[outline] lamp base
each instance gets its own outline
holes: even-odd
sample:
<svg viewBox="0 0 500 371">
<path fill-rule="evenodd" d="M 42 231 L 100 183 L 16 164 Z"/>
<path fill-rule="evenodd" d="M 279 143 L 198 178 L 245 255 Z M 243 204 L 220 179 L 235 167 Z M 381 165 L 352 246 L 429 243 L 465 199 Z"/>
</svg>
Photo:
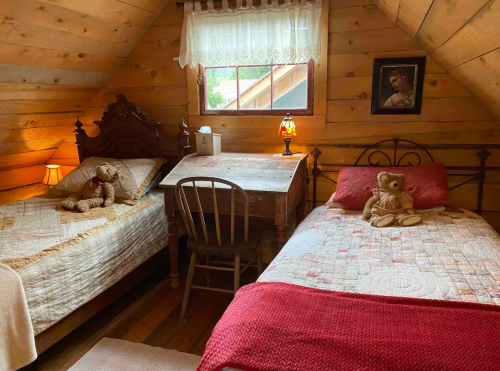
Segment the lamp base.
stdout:
<svg viewBox="0 0 500 371">
<path fill-rule="evenodd" d="M 284 141 L 286 148 L 283 152 L 282 155 L 284 156 L 293 155 L 293 152 L 289 149 L 290 141 L 291 143 L 291 139 L 290 137 L 286 137 L 285 136 Z"/>
</svg>

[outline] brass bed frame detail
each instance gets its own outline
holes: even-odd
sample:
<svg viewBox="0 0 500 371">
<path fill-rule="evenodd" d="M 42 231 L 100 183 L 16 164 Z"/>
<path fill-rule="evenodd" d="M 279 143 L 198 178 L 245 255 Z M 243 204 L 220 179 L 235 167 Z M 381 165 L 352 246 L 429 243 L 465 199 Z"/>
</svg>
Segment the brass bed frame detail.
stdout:
<svg viewBox="0 0 500 371">
<path fill-rule="evenodd" d="M 412 141 L 396 138 L 380 141 L 368 146 L 365 144 L 337 144 L 329 145 L 338 148 L 358 148 L 363 149 L 354 164 L 321 164 L 321 166 L 334 167 L 387 167 L 414 166 L 421 164 L 422 160 L 421 154 L 415 152 L 421 150 L 429 158 L 431 162 L 435 162 L 433 157 L 429 150 L 436 149 L 442 149 L 451 150 L 455 149 L 472 150 L 477 150 L 476 155 L 480 161 L 478 166 L 445 166 L 446 169 L 452 171 L 468 171 L 468 173 L 449 173 L 450 176 L 464 177 L 468 178 L 460 183 L 449 188 L 450 191 L 473 181 L 478 181 L 478 193 L 475 213 L 481 214 L 483 210 L 483 205 L 484 181 L 486 177 L 486 171 L 500 171 L 500 167 L 486 167 L 486 161 L 491 154 L 487 149 L 500 149 L 500 144 L 465 144 L 461 145 L 457 144 L 430 145 L 424 146 Z M 339 173 L 340 170 L 324 170 L 319 167 L 318 160 L 323 151 L 316 148 L 310 153 L 313 157 L 313 168 L 312 172 L 313 182 L 313 187 L 312 208 L 315 209 L 317 202 L 317 178 L 323 177 L 337 185 L 337 182 L 324 174 Z M 366 158 L 366 164 L 361 163 L 363 158 Z M 392 159 L 387 152 L 392 152 Z M 397 150 L 403 150 L 402 153 Z M 381 161 L 386 163 L 381 164 Z"/>
</svg>

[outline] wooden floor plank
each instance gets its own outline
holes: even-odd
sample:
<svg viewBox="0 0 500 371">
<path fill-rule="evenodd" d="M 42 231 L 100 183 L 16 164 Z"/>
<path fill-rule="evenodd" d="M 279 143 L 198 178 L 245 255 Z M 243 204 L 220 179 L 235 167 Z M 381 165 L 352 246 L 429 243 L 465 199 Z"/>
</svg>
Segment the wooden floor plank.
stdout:
<svg viewBox="0 0 500 371">
<path fill-rule="evenodd" d="M 214 328 L 234 296 L 226 293 L 216 293 L 197 290 L 192 290 L 184 324 L 179 323 L 180 310 L 184 292 L 183 285 L 174 291 L 169 284 L 168 269 L 164 269 L 146 280 L 130 291 L 45 352 L 33 363 L 22 370 L 27 371 L 66 371 L 104 337 L 114 338 L 201 355 Z M 212 272 L 211 279 L 212 285 L 223 288 L 231 288 L 233 283 L 232 274 L 227 272 Z M 255 270 L 251 269 L 242 274 L 241 285 L 253 283 L 257 277 Z M 182 250 L 180 267 L 181 277 L 185 278 L 187 270 L 188 254 Z M 196 270 L 195 280 L 202 274 L 203 270 Z"/>
</svg>

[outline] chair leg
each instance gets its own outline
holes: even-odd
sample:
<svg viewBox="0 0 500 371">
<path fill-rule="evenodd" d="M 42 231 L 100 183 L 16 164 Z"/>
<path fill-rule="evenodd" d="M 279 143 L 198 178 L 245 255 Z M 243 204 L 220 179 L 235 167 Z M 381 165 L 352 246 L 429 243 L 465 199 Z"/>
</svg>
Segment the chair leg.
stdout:
<svg viewBox="0 0 500 371">
<path fill-rule="evenodd" d="M 182 323 L 184 320 L 185 315 L 188 302 L 191 288 L 191 286 L 193 279 L 195 267 L 197 259 L 197 253 L 193 251 L 191 256 L 189 268 L 186 283 L 183 301 L 181 309 L 180 320 L 179 322 Z"/>
<path fill-rule="evenodd" d="M 240 284 L 240 262 L 241 264 L 240 255 L 238 254 L 236 254 L 234 260 L 234 293 L 236 293 L 239 288 Z"/>
<path fill-rule="evenodd" d="M 262 248 L 260 240 L 259 243 L 258 242 L 256 250 L 257 258 L 257 268 L 259 276 L 261 275 L 263 270 L 262 259 Z"/>
<path fill-rule="evenodd" d="M 206 286 L 209 287 L 210 287 L 210 269 L 207 270 L 206 279 Z M 205 258 L 205 262 L 207 266 L 210 266 L 210 255 L 208 254 L 206 254 Z"/>
</svg>

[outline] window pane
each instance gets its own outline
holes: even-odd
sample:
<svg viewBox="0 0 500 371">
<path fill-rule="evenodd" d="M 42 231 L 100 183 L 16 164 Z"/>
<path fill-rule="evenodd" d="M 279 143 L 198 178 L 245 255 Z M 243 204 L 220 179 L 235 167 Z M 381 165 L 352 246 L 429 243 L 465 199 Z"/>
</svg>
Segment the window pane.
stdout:
<svg viewBox="0 0 500 371">
<path fill-rule="evenodd" d="M 239 67 L 240 101 L 240 109 L 271 109 L 271 66 L 261 66 L 259 67 Z"/>
<path fill-rule="evenodd" d="M 274 70 L 273 87 L 274 91 L 273 98 L 273 109 L 307 109 L 307 105 L 308 69 L 307 65 L 280 65 Z"/>
<path fill-rule="evenodd" d="M 237 98 L 236 72 L 236 68 L 208 68 L 205 70 L 206 84 L 206 110 L 218 110 L 237 109 L 236 96 Z"/>
</svg>

